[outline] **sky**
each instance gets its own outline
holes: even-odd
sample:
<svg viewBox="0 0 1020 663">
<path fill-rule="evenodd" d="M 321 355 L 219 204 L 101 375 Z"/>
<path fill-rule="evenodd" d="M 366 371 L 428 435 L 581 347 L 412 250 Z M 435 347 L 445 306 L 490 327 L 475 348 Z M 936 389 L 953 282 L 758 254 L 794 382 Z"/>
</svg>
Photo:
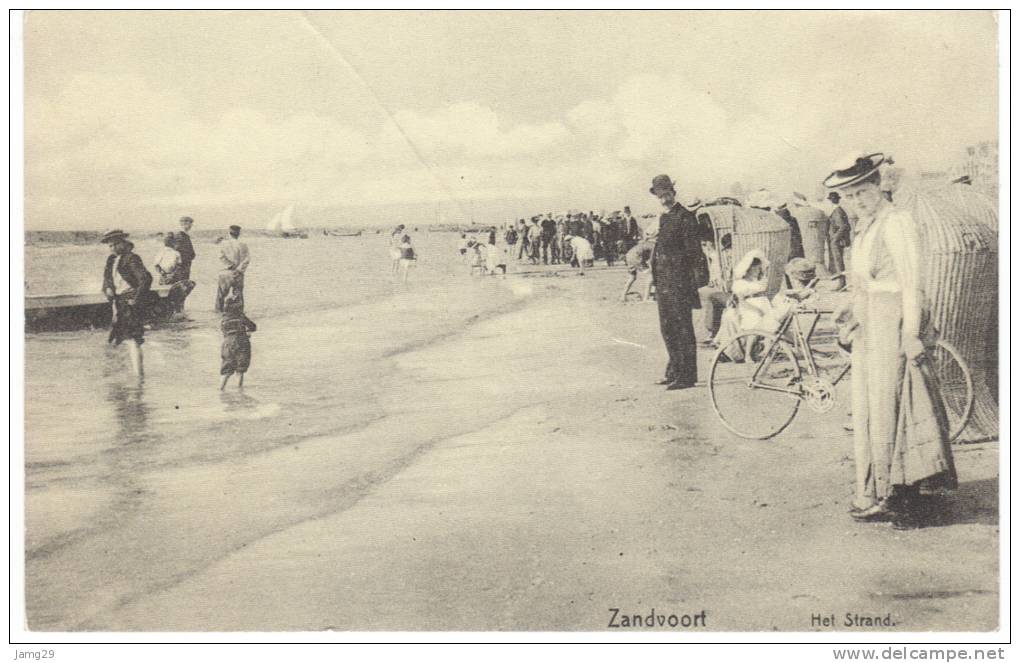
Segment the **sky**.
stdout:
<svg viewBox="0 0 1020 663">
<path fill-rule="evenodd" d="M 746 189 L 800 190 L 812 196 L 835 162 L 848 153 L 864 150 L 889 152 L 906 171 L 937 170 L 954 164 L 966 145 L 997 138 L 997 26 L 992 12 L 184 12 L 54 12 L 28 12 L 24 21 L 26 228 L 31 229 L 158 228 L 187 212 L 216 226 L 243 216 L 258 225 L 288 204 L 307 225 L 386 224 L 394 217 L 501 223 L 511 218 L 565 209 L 657 209 L 647 187 L 657 173 L 671 174 L 683 198 L 726 195 L 738 181 Z"/>
</svg>

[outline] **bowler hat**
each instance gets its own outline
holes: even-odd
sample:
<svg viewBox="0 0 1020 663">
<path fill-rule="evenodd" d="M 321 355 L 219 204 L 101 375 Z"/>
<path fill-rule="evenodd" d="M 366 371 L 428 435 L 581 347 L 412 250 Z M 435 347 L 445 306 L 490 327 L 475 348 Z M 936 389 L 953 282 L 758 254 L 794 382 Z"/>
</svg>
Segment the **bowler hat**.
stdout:
<svg viewBox="0 0 1020 663">
<path fill-rule="evenodd" d="M 229 225 L 229 230 L 234 233 L 238 233 L 241 231 L 241 227 L 237 225 Z"/>
<path fill-rule="evenodd" d="M 656 195 L 658 190 L 666 190 L 675 191 L 674 183 L 667 174 L 662 174 L 653 178 L 652 184 L 649 190 L 651 194 Z"/>
<path fill-rule="evenodd" d="M 877 171 L 882 164 L 886 162 L 885 154 L 880 152 L 864 155 L 852 155 L 841 160 L 836 166 L 833 171 L 823 182 L 827 188 L 843 188 L 862 181 Z"/>
<path fill-rule="evenodd" d="M 130 234 L 118 229 L 113 229 L 105 232 L 100 241 L 102 243 L 111 243 L 122 239 L 126 239 Z"/>
</svg>

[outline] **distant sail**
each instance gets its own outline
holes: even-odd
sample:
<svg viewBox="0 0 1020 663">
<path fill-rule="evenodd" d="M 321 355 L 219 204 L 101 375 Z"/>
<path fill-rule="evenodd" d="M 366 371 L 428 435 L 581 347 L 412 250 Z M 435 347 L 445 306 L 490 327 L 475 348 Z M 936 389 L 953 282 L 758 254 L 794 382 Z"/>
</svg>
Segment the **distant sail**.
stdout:
<svg viewBox="0 0 1020 663">
<path fill-rule="evenodd" d="M 282 212 L 277 212 L 271 219 L 267 225 L 266 230 L 270 232 L 279 232 L 281 228 L 281 224 Z"/>
<path fill-rule="evenodd" d="M 280 226 L 279 230 L 286 232 L 291 232 L 297 230 L 292 220 L 292 217 L 294 209 L 294 205 L 290 205 L 281 213 Z"/>
</svg>

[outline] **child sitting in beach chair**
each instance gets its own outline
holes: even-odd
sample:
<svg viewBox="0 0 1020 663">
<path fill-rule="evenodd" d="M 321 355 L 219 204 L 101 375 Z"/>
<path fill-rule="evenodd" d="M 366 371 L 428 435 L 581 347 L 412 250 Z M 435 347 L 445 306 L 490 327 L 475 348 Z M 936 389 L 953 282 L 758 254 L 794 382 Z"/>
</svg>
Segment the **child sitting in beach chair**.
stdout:
<svg viewBox="0 0 1020 663">
<path fill-rule="evenodd" d="M 251 357 L 251 346 L 249 334 L 256 331 L 256 324 L 245 315 L 243 309 L 243 299 L 236 295 L 231 295 L 225 300 L 223 317 L 221 321 L 221 329 L 223 336 L 221 351 L 221 357 L 222 361 L 220 373 L 223 377 L 220 387 L 221 392 L 224 389 L 230 377 L 235 373 L 239 374 L 238 388 L 243 387 L 244 376 L 250 365 Z"/>
</svg>

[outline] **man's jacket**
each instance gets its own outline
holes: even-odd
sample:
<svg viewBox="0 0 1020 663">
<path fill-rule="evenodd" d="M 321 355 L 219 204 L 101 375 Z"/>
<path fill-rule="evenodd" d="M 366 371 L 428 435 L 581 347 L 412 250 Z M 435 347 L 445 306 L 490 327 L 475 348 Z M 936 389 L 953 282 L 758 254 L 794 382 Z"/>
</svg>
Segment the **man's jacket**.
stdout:
<svg viewBox="0 0 1020 663">
<path fill-rule="evenodd" d="M 652 271 L 656 292 L 664 296 L 678 297 L 693 308 L 700 308 L 700 299 L 697 286 L 694 281 L 694 270 L 699 261 L 705 260 L 701 245 L 702 240 L 711 241 L 712 235 L 710 228 L 700 226 L 693 212 L 676 203 L 672 209 L 661 215 L 657 239 L 652 257 Z"/>
<path fill-rule="evenodd" d="M 117 298 L 124 298 L 138 302 L 142 302 L 146 300 L 152 281 L 152 276 L 144 266 L 141 258 L 136 254 L 130 252 L 121 256 L 118 268 L 118 273 L 130 287 L 125 292 L 116 292 Z M 104 271 L 103 284 L 103 291 L 114 289 L 113 268 L 119 256 L 112 254 L 108 256 Z"/>
</svg>

